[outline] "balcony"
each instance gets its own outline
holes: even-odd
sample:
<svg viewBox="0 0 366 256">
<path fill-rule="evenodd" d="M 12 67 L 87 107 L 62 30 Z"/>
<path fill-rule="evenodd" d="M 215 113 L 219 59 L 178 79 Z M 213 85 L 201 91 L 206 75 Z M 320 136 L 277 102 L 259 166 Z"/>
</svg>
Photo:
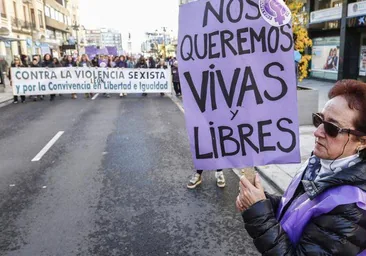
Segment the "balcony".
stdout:
<svg viewBox="0 0 366 256">
<path fill-rule="evenodd" d="M 31 34 L 31 31 L 36 30 L 36 26 L 34 23 L 22 20 L 15 17 L 12 17 L 11 19 L 11 23 L 12 29 L 13 31 L 27 34 Z"/>
</svg>

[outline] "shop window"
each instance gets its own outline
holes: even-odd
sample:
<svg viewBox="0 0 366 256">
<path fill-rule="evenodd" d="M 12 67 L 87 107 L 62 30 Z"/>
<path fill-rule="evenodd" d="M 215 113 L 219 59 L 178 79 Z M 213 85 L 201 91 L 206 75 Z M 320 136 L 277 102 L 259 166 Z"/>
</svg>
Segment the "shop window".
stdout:
<svg viewBox="0 0 366 256">
<path fill-rule="evenodd" d="M 313 41 L 312 55 L 311 68 L 311 76 L 325 79 L 336 80 L 338 75 L 339 58 L 339 54 L 340 38 L 338 37 L 327 37 L 325 38 L 314 38 Z"/>
</svg>

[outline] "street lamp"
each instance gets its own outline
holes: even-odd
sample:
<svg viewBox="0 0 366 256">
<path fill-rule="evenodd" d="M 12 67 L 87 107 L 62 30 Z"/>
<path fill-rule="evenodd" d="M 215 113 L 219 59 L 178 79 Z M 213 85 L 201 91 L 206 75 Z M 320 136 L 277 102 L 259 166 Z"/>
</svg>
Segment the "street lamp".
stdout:
<svg viewBox="0 0 366 256">
<path fill-rule="evenodd" d="M 75 21 L 74 25 L 71 25 L 73 26 L 67 28 L 67 30 L 70 30 L 70 28 L 75 31 L 76 31 L 76 36 L 77 48 L 78 56 L 80 52 L 79 41 L 79 33 L 78 35 L 79 30 L 85 30 L 85 27 L 83 25 L 77 24 Z"/>
</svg>

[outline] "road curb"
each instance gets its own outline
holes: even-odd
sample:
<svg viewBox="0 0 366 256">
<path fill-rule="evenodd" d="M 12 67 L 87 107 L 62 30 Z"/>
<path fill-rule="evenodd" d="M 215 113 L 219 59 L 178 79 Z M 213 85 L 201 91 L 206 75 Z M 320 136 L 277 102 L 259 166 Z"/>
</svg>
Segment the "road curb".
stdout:
<svg viewBox="0 0 366 256">
<path fill-rule="evenodd" d="M 260 167 L 254 167 L 254 168 L 260 175 L 263 178 L 276 190 L 281 194 L 284 194 L 284 189 L 271 178 L 267 175 L 265 171 Z"/>
<path fill-rule="evenodd" d="M 272 187 L 270 188 L 274 190 L 276 194 L 281 195 L 284 193 L 283 189 L 276 184 L 273 180 L 264 173 L 263 172 L 263 171 L 259 169 L 261 168 L 253 167 L 259 174 L 262 179 L 264 179 L 267 184 L 268 185 Z M 232 171 L 240 178 L 242 175 L 241 169 L 236 168 L 232 168 Z"/>
<path fill-rule="evenodd" d="M 4 101 L 0 102 L 0 108 L 4 107 L 10 104 L 11 104 L 13 99 L 11 98 L 7 100 L 2 100 Z"/>
</svg>

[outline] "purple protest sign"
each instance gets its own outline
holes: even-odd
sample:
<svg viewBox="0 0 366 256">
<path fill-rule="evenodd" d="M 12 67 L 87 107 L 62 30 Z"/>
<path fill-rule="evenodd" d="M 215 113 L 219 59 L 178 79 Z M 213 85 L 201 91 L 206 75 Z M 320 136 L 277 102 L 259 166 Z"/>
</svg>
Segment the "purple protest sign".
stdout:
<svg viewBox="0 0 366 256">
<path fill-rule="evenodd" d="M 85 52 L 91 60 L 92 59 L 97 55 L 97 53 L 98 49 L 94 46 L 85 46 Z"/>
<path fill-rule="evenodd" d="M 102 47 L 98 49 L 97 50 L 98 55 L 109 55 L 107 48 L 103 47 Z"/>
<path fill-rule="evenodd" d="M 249 0 L 243 1 L 201 0 L 180 6 L 179 25 L 178 59 L 186 121 L 195 168 L 208 170 L 226 168 L 252 166 L 280 163 L 300 163 L 296 83 L 291 22 L 291 13 L 281 0 Z"/>
<path fill-rule="evenodd" d="M 113 46 L 106 46 L 106 48 L 108 52 L 109 55 L 118 56 L 117 47 Z"/>
</svg>

